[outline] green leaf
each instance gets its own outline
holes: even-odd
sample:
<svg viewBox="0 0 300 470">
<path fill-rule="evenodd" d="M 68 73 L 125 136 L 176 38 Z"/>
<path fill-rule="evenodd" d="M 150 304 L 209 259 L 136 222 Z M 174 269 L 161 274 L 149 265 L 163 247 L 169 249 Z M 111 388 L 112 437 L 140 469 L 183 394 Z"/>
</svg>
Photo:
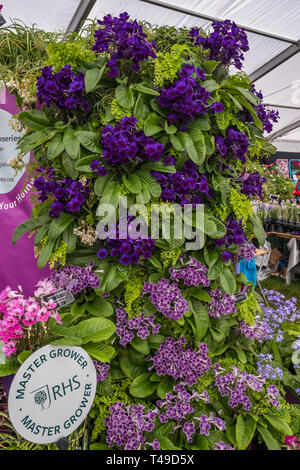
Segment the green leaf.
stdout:
<svg viewBox="0 0 300 470">
<path fill-rule="evenodd" d="M 172 124 L 169 125 L 167 119 L 165 122 L 165 130 L 167 134 L 171 135 L 177 132 L 177 127 Z"/>
<path fill-rule="evenodd" d="M 25 350 L 21 352 L 17 357 L 18 362 L 21 364 L 33 353 L 33 351 Z"/>
<path fill-rule="evenodd" d="M 70 335 L 76 337 L 80 337 L 84 343 L 104 341 L 108 339 L 112 336 L 115 331 L 115 326 L 113 322 L 105 318 L 99 317 L 82 321 L 75 326 L 69 328 Z"/>
<path fill-rule="evenodd" d="M 159 198 L 161 194 L 161 186 L 157 183 L 155 178 L 149 174 L 147 173 L 145 173 L 137 172 L 137 174 L 141 179 L 142 181 L 146 186 L 152 196 L 156 198 Z"/>
<path fill-rule="evenodd" d="M 151 162 L 143 164 L 140 168 L 139 171 L 158 171 L 162 173 L 174 173 L 176 172 L 176 168 L 174 166 L 166 165 L 165 165 L 161 162 Z"/>
<path fill-rule="evenodd" d="M 50 341 L 50 344 L 56 345 L 67 346 L 81 346 L 82 342 L 81 338 L 68 336 L 69 337 L 64 337 L 60 338 Z"/>
<path fill-rule="evenodd" d="M 106 66 L 106 63 L 101 69 L 97 68 L 95 68 L 91 69 L 86 72 L 84 80 L 85 84 L 85 89 L 86 93 L 89 93 L 95 89 L 100 81 Z"/>
<path fill-rule="evenodd" d="M 200 301 L 196 299 L 192 298 L 191 300 L 193 311 L 195 321 L 196 331 L 196 341 L 198 344 L 205 335 L 208 329 L 209 325 L 209 315 L 206 309 Z"/>
<path fill-rule="evenodd" d="M 214 136 L 210 136 L 206 131 L 204 134 L 205 145 L 206 157 L 208 157 L 212 155 L 214 153 L 215 149 L 215 145 Z"/>
<path fill-rule="evenodd" d="M 212 60 L 208 60 L 203 63 L 203 66 L 206 72 L 210 74 L 214 71 L 221 62 L 219 61 Z"/>
<path fill-rule="evenodd" d="M 40 227 L 46 223 L 50 220 L 50 216 L 41 216 L 37 218 L 31 218 L 23 222 L 19 225 L 16 228 L 13 234 L 12 241 L 13 246 L 24 234 L 37 228 Z"/>
<path fill-rule="evenodd" d="M 121 194 L 121 187 L 118 182 L 112 181 L 111 181 L 107 183 L 107 184 L 104 188 L 104 190 L 101 199 L 100 204 L 111 204 L 115 206 L 116 207 L 118 206 Z"/>
<path fill-rule="evenodd" d="M 192 443 L 190 445 L 192 450 L 210 450 L 210 449 L 207 438 L 197 433 L 195 434 L 194 434 Z"/>
<path fill-rule="evenodd" d="M 153 394 L 157 387 L 157 383 L 153 382 L 150 381 L 150 377 L 151 373 L 143 373 L 134 379 L 131 384 L 129 390 L 131 395 L 138 398 L 145 398 Z"/>
<path fill-rule="evenodd" d="M 232 295 L 235 293 L 236 289 L 236 283 L 235 278 L 231 271 L 228 267 L 225 267 L 223 271 L 220 275 L 220 282 L 222 287 L 227 294 Z"/>
<path fill-rule="evenodd" d="M 201 86 L 205 88 L 207 91 L 212 92 L 220 88 L 219 84 L 216 81 L 212 79 L 209 79 L 204 81 L 201 84 Z"/>
<path fill-rule="evenodd" d="M 205 261 L 208 266 L 211 266 L 216 263 L 216 262 L 218 258 L 218 252 L 214 250 L 210 249 L 209 250 L 206 246 L 204 249 L 204 257 Z"/>
<path fill-rule="evenodd" d="M 133 363 L 128 355 L 124 355 L 119 358 L 119 361 L 120 367 L 125 376 L 128 377 L 132 380 L 133 380 L 143 372 L 144 368 L 141 366 Z"/>
<path fill-rule="evenodd" d="M 214 280 L 218 279 L 222 272 L 224 267 L 224 264 L 221 258 L 219 257 L 216 263 L 209 267 L 207 274 L 207 276 L 210 280 Z"/>
<path fill-rule="evenodd" d="M 260 103 L 261 100 L 251 92 L 246 89 L 245 89 L 241 87 L 236 87 L 243 96 L 255 106 Z"/>
<path fill-rule="evenodd" d="M 96 133 L 87 131 L 76 131 L 75 134 L 76 137 L 83 146 L 87 149 L 94 153 L 102 154 L 103 150 L 99 141 L 101 136 Z"/>
<path fill-rule="evenodd" d="M 158 133 L 162 130 L 161 123 L 161 118 L 155 113 L 150 113 L 144 123 L 144 131 L 146 136 L 151 136 Z"/>
<path fill-rule="evenodd" d="M 170 135 L 170 139 L 171 143 L 175 150 L 180 151 L 178 152 L 183 152 L 184 150 L 183 144 L 182 146 L 180 139 L 176 136 L 174 135 Z"/>
<path fill-rule="evenodd" d="M 70 224 L 74 221 L 74 217 L 69 214 L 65 213 L 61 213 L 59 217 L 53 220 L 50 224 L 48 234 L 48 239 L 50 240 L 54 240 L 54 242 Z"/>
<path fill-rule="evenodd" d="M 74 160 L 71 159 L 68 154 L 64 152 L 62 156 L 62 162 L 63 166 L 66 171 L 67 175 L 68 176 L 72 179 L 75 180 L 78 178 L 79 174 L 79 173 L 75 168 L 74 164 Z"/>
<path fill-rule="evenodd" d="M 46 128 L 43 130 L 41 130 L 34 133 L 26 136 L 18 143 L 17 148 L 21 149 L 23 151 L 22 152 L 26 153 L 41 145 L 54 137 L 57 131 L 50 128 Z"/>
<path fill-rule="evenodd" d="M 151 197 L 149 190 L 147 186 L 143 181 L 142 183 L 142 187 L 141 191 L 136 197 L 136 202 L 142 204 L 146 204 L 150 201 Z"/>
<path fill-rule="evenodd" d="M 226 228 L 224 224 L 212 215 L 208 213 L 204 212 L 204 233 L 205 233 L 211 238 L 215 239 L 222 238 L 226 233 Z"/>
<path fill-rule="evenodd" d="M 43 238 L 47 233 L 49 228 L 49 224 L 46 224 L 39 228 L 35 236 L 34 241 L 34 245 L 36 246 L 40 243 Z"/>
<path fill-rule="evenodd" d="M 113 309 L 112 305 L 109 301 L 101 299 L 95 299 L 91 302 L 87 302 L 85 305 L 86 310 L 91 314 L 100 317 L 108 317 L 112 315 L 113 313 Z"/>
<path fill-rule="evenodd" d="M 135 337 L 130 343 L 133 348 L 140 353 L 147 355 L 150 353 L 150 349 L 148 343 L 149 342 L 145 339 L 142 339 L 138 337 Z"/>
<path fill-rule="evenodd" d="M 135 193 L 136 194 L 140 193 L 142 186 L 140 178 L 136 175 L 134 174 L 132 174 L 127 177 L 124 175 L 123 174 L 122 181 L 125 186 L 131 193 Z"/>
<path fill-rule="evenodd" d="M 160 449 L 163 450 L 181 450 L 180 448 L 175 446 L 172 441 L 168 437 L 164 436 L 160 436 L 156 439 L 158 439 L 160 445 Z"/>
<path fill-rule="evenodd" d="M 8 365 L 9 364 L 0 364 L 0 377 L 3 377 L 14 374 L 18 371 L 19 367 L 19 364 L 16 362 L 13 363 Z"/>
<path fill-rule="evenodd" d="M 110 292 L 116 288 L 121 282 L 125 280 L 127 276 L 126 273 L 122 274 L 121 273 L 117 271 L 117 269 L 115 265 L 114 265 L 107 269 L 102 280 L 101 288 L 102 287 L 103 288 L 103 292 Z"/>
<path fill-rule="evenodd" d="M 39 269 L 42 269 L 47 263 L 53 251 L 56 240 L 49 240 L 45 246 L 43 247 L 39 256 L 37 265 Z"/>
<path fill-rule="evenodd" d="M 96 180 L 94 186 L 94 191 L 97 196 L 102 196 L 103 194 L 104 189 L 109 181 L 111 180 L 111 174 L 110 176 L 109 174 L 104 177 L 99 176 Z"/>
<path fill-rule="evenodd" d="M 191 160 L 195 163 L 200 166 L 203 162 L 205 157 L 205 153 L 204 138 L 202 134 L 202 141 L 197 143 L 197 148 L 196 150 L 196 145 L 194 141 L 190 135 L 186 132 L 179 132 L 178 135 L 181 143 Z M 199 145 L 199 150 L 198 147 L 198 143 Z"/>
<path fill-rule="evenodd" d="M 53 160 L 59 156 L 64 150 L 65 149 L 63 141 L 63 136 L 61 133 L 57 133 L 59 134 L 54 135 L 49 145 L 47 152 L 47 156 L 49 160 Z"/>
<path fill-rule="evenodd" d="M 123 84 L 121 84 L 117 86 L 115 93 L 116 99 L 118 104 L 123 107 L 129 109 L 131 109 L 134 105 L 134 101 L 133 94 L 130 88 L 128 88 Z"/>
<path fill-rule="evenodd" d="M 164 399 L 167 393 L 172 392 L 174 384 L 174 380 L 172 380 L 169 376 L 165 376 L 158 384 L 157 389 L 157 395 L 162 399 Z"/>
<path fill-rule="evenodd" d="M 91 168 L 90 167 L 91 162 L 94 160 L 98 160 L 99 156 L 97 155 L 91 155 L 84 157 L 79 160 L 75 163 L 75 169 L 82 172 L 86 172 L 91 173 L 93 172 Z"/>
<path fill-rule="evenodd" d="M 211 302 L 211 297 L 207 291 L 199 287 L 191 287 L 187 289 L 187 294 L 201 301 L 207 302 Z"/>
<path fill-rule="evenodd" d="M 115 352 L 115 350 L 112 346 L 105 344 L 101 343 L 97 344 L 89 343 L 82 346 L 88 354 L 97 360 L 105 363 L 106 362 L 110 362 L 110 361 L 113 356 Z"/>
<path fill-rule="evenodd" d="M 268 448 L 268 450 L 281 450 L 281 447 L 278 442 L 267 429 L 259 425 L 257 425 L 257 428 L 259 432 L 262 437 Z"/>
<path fill-rule="evenodd" d="M 134 85 L 133 88 L 134 89 L 148 95 L 159 96 L 160 94 L 159 92 L 142 84 L 136 84 L 138 85 Z"/>
<path fill-rule="evenodd" d="M 271 424 L 273 428 L 281 433 L 281 434 L 290 436 L 293 435 L 293 431 L 285 420 L 279 417 L 272 413 L 268 413 L 263 416 L 270 424 Z"/>
<path fill-rule="evenodd" d="M 242 364 L 246 364 L 247 363 L 247 359 L 246 355 L 243 350 L 237 347 L 234 348 L 238 356 L 238 358 Z"/>
<path fill-rule="evenodd" d="M 44 112 L 39 110 L 33 109 L 29 111 L 23 111 L 19 113 L 18 118 L 24 125 L 30 129 L 37 131 L 41 130 L 50 125 L 50 123 Z"/>
<path fill-rule="evenodd" d="M 256 429 L 256 423 L 254 419 L 250 416 L 248 415 L 245 421 L 242 416 L 243 415 L 239 414 L 236 423 L 236 437 L 237 449 L 240 450 L 246 450 L 248 446 L 252 440 Z"/>
<path fill-rule="evenodd" d="M 255 110 L 251 104 L 246 100 L 243 99 L 239 96 L 237 96 L 237 98 L 241 105 L 249 111 L 253 119 L 254 123 L 257 127 L 259 130 L 263 131 L 263 125 L 261 121 L 259 119 Z"/>
<path fill-rule="evenodd" d="M 77 159 L 80 155 L 80 144 L 75 135 L 75 131 L 70 127 L 65 130 L 63 137 L 63 141 L 65 149 L 68 155 L 73 159 Z"/>
<path fill-rule="evenodd" d="M 256 214 L 249 216 L 249 221 L 253 228 L 253 230 L 257 238 L 258 242 L 261 246 L 264 246 L 266 237 L 264 229 L 261 223 Z"/>
</svg>

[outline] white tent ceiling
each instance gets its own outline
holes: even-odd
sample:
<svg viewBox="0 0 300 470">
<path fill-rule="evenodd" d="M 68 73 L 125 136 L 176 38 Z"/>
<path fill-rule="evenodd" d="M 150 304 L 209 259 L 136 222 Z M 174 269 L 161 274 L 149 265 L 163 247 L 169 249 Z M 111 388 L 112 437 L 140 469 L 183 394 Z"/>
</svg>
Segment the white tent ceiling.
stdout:
<svg viewBox="0 0 300 470">
<path fill-rule="evenodd" d="M 246 55 L 243 68 L 255 81 L 256 88 L 264 93 L 264 102 L 270 104 L 279 110 L 281 119 L 274 127 L 272 137 L 280 149 L 287 151 L 299 151 L 300 143 L 300 0 L 133 0 L 47 0 L 2 0 L 3 6 L 2 14 L 8 23 L 17 18 L 27 24 L 35 23 L 38 27 L 50 31 L 67 30 L 75 30 L 85 18 L 102 18 L 105 14 L 110 13 L 116 16 L 123 11 L 127 11 L 131 17 L 161 25 L 165 24 L 183 27 L 198 26 L 209 32 L 213 18 L 230 19 L 246 28 L 249 40 L 250 50 Z"/>
</svg>

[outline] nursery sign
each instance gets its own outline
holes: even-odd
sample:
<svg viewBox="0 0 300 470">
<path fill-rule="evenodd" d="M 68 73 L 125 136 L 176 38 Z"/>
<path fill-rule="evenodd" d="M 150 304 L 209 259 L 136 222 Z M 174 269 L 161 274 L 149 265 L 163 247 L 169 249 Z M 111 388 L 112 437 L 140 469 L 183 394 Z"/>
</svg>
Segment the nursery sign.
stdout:
<svg viewBox="0 0 300 470">
<path fill-rule="evenodd" d="M 68 347 L 47 345 L 32 354 L 21 366 L 15 376 L 10 389 L 8 403 L 9 416 L 14 427 L 19 434 L 29 441 L 41 444 L 51 443 L 69 435 L 82 423 L 92 406 L 96 390 L 96 372 L 92 360 L 85 350 L 79 347 Z"/>
</svg>

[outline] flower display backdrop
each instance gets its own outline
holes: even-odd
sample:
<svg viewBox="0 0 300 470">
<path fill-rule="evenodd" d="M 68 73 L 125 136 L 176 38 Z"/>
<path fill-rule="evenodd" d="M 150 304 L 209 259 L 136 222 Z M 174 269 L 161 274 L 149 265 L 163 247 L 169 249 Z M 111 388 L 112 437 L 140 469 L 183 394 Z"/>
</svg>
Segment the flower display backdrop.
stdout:
<svg viewBox="0 0 300 470">
<path fill-rule="evenodd" d="M 292 344 L 300 334 L 296 304 L 269 293 L 269 306 L 265 305 L 243 275 L 234 273 L 234 263 L 245 257 L 251 259 L 255 251 L 251 240 L 254 235 L 263 246 L 265 236 L 260 220 L 253 211 L 249 197 L 261 197 L 263 180 L 258 171 L 260 155 L 275 150 L 263 137 L 263 130 L 270 131 L 278 116 L 264 108 L 261 99 L 246 74 L 240 71 L 248 43 L 246 33 L 230 21 L 214 22 L 212 35 L 206 36 L 197 29 L 177 31 L 173 28 L 145 28 L 122 12 L 117 19 L 107 15 L 99 22 L 88 58 L 69 61 L 66 48 L 64 64 L 47 63 L 37 78 L 37 98 L 42 108 L 23 111 L 17 117 L 27 130 L 19 145 L 20 152 L 33 151 L 35 159 L 30 171 L 34 174 L 35 202 L 31 219 L 16 227 L 13 243 L 30 231 L 35 241 L 35 253 L 40 269 L 48 263 L 54 269 L 50 277 L 40 283 L 35 299 L 25 299 L 7 288 L 0 296 L 0 339 L 5 342 L 6 365 L 1 366 L 2 375 L 13 373 L 30 352 L 23 338 L 42 321 L 46 334 L 32 348 L 46 343 L 81 346 L 94 358 L 99 388 L 90 415 L 90 449 L 158 449 L 245 450 L 253 442 L 279 451 L 288 441 L 284 437 L 299 435 L 299 410 L 286 402 L 284 386 L 292 392 L 299 387 L 299 374 L 291 366 Z M 119 220 L 113 234 L 108 225 L 106 240 L 99 239 L 96 228 L 103 215 L 98 210 L 104 204 L 119 205 L 120 198 L 126 196 L 128 205 L 139 205 L 141 226 L 149 224 L 151 203 L 156 205 L 174 225 L 170 204 L 204 206 L 204 235 L 199 249 L 188 251 L 185 240 L 169 237 L 155 239 L 148 235 L 137 239 L 129 234 L 134 218 L 128 217 L 127 238 L 120 236 L 124 228 Z M 40 296 L 60 288 L 72 291 L 76 301 L 53 314 L 39 303 Z M 248 295 L 238 304 L 234 295 L 242 291 Z M 195 228 L 197 224 L 192 214 L 188 222 Z"/>
</svg>

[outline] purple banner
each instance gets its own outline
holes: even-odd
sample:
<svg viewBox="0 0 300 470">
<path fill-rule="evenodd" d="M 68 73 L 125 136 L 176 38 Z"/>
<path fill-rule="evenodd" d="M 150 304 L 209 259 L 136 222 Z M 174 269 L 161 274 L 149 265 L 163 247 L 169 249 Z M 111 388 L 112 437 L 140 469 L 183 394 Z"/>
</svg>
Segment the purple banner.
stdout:
<svg viewBox="0 0 300 470">
<path fill-rule="evenodd" d="M 34 251 L 33 238 L 29 239 L 26 234 L 13 246 L 11 242 L 13 232 L 16 226 L 30 217 L 32 209 L 29 197 L 32 184 L 32 180 L 27 181 L 23 170 L 17 173 L 9 166 L 8 161 L 13 157 L 17 156 L 18 152 L 16 149 L 17 142 L 22 137 L 22 133 L 14 130 L 9 126 L 8 121 L 11 117 L 19 111 L 16 104 L 15 95 L 9 95 L 9 90 L 1 88 L 0 91 L 0 228 L 0 258 L 1 262 L 0 275 L 0 291 L 8 285 L 14 289 L 21 285 L 25 295 L 32 295 L 35 285 L 40 279 L 48 276 L 49 272 L 47 268 L 40 270 L 37 267 L 37 262 L 34 256 Z M 26 159 L 29 160 L 29 154 Z"/>
</svg>

